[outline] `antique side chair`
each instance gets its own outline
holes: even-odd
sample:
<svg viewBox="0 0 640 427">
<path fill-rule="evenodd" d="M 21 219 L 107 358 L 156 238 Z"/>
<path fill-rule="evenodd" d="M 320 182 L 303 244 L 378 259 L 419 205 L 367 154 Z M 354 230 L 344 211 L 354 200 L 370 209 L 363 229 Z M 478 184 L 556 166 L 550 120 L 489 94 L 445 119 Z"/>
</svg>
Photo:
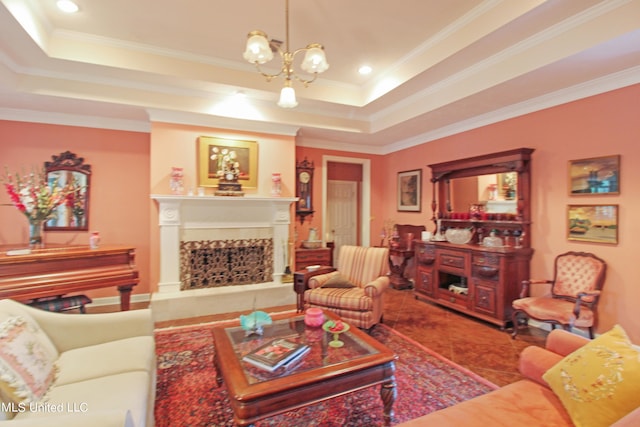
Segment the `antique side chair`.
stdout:
<svg viewBox="0 0 640 427">
<path fill-rule="evenodd" d="M 574 327 L 589 329 L 589 337 L 594 338 L 593 330 L 597 323 L 597 306 L 606 275 L 606 265 L 605 261 L 591 253 L 579 252 L 567 252 L 555 257 L 554 280 L 524 280 L 520 298 L 512 301 L 513 339 L 518 334 L 518 317 L 523 315 L 529 318 L 552 324 L 554 329 L 559 324 L 567 331 Z M 547 283 L 551 285 L 551 295 L 529 297 L 530 285 Z"/>
</svg>

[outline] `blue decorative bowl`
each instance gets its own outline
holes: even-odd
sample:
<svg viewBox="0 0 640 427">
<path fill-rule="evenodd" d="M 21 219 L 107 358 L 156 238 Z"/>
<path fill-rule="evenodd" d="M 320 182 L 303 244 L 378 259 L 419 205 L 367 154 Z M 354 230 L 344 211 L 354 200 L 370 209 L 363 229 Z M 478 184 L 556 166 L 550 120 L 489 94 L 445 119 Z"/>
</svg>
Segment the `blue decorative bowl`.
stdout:
<svg viewBox="0 0 640 427">
<path fill-rule="evenodd" d="M 255 311 L 247 315 L 241 315 L 240 320 L 242 329 L 249 333 L 253 333 L 262 334 L 262 329 L 264 325 L 268 325 L 272 323 L 272 319 L 268 313 L 261 311 Z"/>
</svg>

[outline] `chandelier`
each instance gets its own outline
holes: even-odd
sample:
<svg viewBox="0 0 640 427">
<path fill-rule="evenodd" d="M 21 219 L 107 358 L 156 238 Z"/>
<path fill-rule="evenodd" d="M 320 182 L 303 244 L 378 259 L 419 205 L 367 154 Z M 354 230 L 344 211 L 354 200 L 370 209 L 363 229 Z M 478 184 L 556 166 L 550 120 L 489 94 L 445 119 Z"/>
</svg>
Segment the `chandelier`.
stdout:
<svg viewBox="0 0 640 427">
<path fill-rule="evenodd" d="M 281 91 L 278 106 L 285 108 L 293 108 L 298 105 L 294 89 L 292 85 L 292 78 L 296 79 L 306 87 L 315 80 L 318 74 L 323 72 L 329 68 L 322 44 L 312 43 L 291 53 L 289 45 L 289 1 L 285 0 L 286 44 L 286 50 L 281 50 L 282 42 L 274 39 L 269 40 L 265 32 L 258 30 L 251 31 L 248 35 L 245 51 L 243 57 L 249 62 L 255 64 L 257 71 L 269 81 L 280 76 L 284 76 L 284 85 Z M 282 66 L 279 72 L 275 74 L 265 73 L 260 66 L 272 60 L 275 51 L 281 56 Z M 301 78 L 294 70 L 293 65 L 294 57 L 301 52 L 305 52 L 305 56 L 300 66 L 302 70 L 313 76 L 307 79 Z"/>
</svg>

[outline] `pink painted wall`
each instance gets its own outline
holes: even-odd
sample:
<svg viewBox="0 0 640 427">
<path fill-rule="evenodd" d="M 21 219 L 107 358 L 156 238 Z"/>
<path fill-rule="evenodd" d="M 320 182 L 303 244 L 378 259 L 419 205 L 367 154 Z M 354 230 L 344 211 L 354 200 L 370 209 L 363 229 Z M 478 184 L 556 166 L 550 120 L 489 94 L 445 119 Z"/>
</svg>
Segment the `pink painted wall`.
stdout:
<svg viewBox="0 0 640 427">
<path fill-rule="evenodd" d="M 552 278 L 553 261 L 556 255 L 569 250 L 591 252 L 608 262 L 607 278 L 599 308 L 600 321 L 598 332 L 604 332 L 617 323 L 625 328 L 635 343 L 640 343 L 640 324 L 637 313 L 637 304 L 640 299 L 640 287 L 637 283 L 640 247 L 640 222 L 635 218 L 640 209 L 640 169 L 636 165 L 640 159 L 640 121 L 640 85 L 636 85 L 552 108 L 427 143 L 385 156 L 383 171 L 387 178 L 384 192 L 389 200 L 395 193 L 393 185 L 397 171 L 423 168 L 422 214 L 398 214 L 391 203 L 373 204 L 373 211 L 384 212 L 384 216 L 408 223 L 425 223 L 431 216 L 430 204 L 432 199 L 429 164 L 520 147 L 534 148 L 532 167 L 532 246 L 535 250 L 532 262 L 532 276 L 536 278 Z M 599 196 L 568 196 L 568 160 L 610 155 L 621 154 L 621 195 Z M 568 241 L 566 225 L 567 204 L 619 204 L 619 244 L 613 245 Z M 431 230 L 434 224 L 428 223 Z"/>
<path fill-rule="evenodd" d="M 39 167 L 56 155 L 68 150 L 83 158 L 92 167 L 89 228 L 100 232 L 103 244 L 121 244 L 134 246 L 136 250 L 136 262 L 140 272 L 140 284 L 134 288 L 133 294 L 145 294 L 150 292 L 149 279 L 150 264 L 149 243 L 149 134 L 143 133 L 107 130 L 81 127 L 52 125 L 11 121 L 0 121 L 0 166 L 14 172 Z M 11 203 L 3 187 L 0 193 L 0 244 L 26 245 L 28 241 L 28 221 Z M 50 231 L 45 233 L 45 243 L 54 243 L 78 245 L 88 244 L 89 232 Z M 93 297 L 118 296 L 117 289 L 104 289 L 88 293 Z"/>
</svg>

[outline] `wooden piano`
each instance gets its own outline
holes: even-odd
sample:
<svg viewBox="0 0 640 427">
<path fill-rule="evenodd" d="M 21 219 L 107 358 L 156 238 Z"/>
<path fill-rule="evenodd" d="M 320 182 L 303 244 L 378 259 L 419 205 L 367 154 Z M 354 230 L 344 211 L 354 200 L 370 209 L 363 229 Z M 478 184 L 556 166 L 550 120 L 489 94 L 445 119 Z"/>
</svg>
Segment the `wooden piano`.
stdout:
<svg viewBox="0 0 640 427">
<path fill-rule="evenodd" d="M 107 287 L 117 287 L 120 293 L 121 311 L 129 310 L 131 290 L 139 283 L 139 274 L 135 264 L 135 249 L 127 246 L 110 246 L 106 245 L 96 249 L 91 249 L 87 246 L 49 246 L 44 249 L 33 249 L 28 253 L 21 253 L 29 251 L 18 250 L 14 247 L 0 246 L 0 299 L 6 298 L 24 302 L 38 298 L 53 297 Z"/>
</svg>

